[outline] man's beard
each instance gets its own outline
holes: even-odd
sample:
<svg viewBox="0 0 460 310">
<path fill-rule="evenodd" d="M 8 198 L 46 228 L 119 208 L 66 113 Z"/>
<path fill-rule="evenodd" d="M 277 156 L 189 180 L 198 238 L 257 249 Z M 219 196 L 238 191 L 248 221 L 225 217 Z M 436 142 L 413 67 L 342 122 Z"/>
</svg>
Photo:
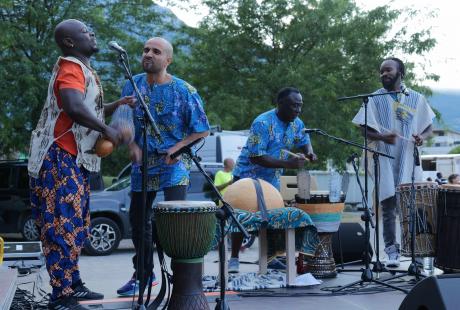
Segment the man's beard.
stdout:
<svg viewBox="0 0 460 310">
<path fill-rule="evenodd" d="M 395 86 L 400 74 L 398 73 L 395 77 L 391 78 L 389 79 L 391 80 L 384 80 L 382 77 L 381 82 L 382 84 L 385 89 L 390 90 L 394 90 Z"/>
<path fill-rule="evenodd" d="M 153 63 L 147 64 L 144 63 L 142 64 L 144 72 L 152 74 L 155 74 L 159 72 L 155 67 Z"/>
</svg>

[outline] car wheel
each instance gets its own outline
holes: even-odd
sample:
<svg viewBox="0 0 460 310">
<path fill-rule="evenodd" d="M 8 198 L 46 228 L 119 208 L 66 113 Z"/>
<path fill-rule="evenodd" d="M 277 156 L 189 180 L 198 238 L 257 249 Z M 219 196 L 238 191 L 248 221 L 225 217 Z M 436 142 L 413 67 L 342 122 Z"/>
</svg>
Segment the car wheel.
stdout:
<svg viewBox="0 0 460 310">
<path fill-rule="evenodd" d="M 108 218 L 102 217 L 96 217 L 91 222 L 90 236 L 88 241 L 85 245 L 85 252 L 90 255 L 108 255 L 112 253 L 118 246 L 120 242 L 121 238 L 120 230 L 117 224 L 112 220 Z"/>
<path fill-rule="evenodd" d="M 27 241 L 35 241 L 39 240 L 40 234 L 38 226 L 36 225 L 35 220 L 32 216 L 33 215 L 27 215 L 23 221 L 21 229 L 21 234 L 22 232 L 23 238 Z"/>
</svg>

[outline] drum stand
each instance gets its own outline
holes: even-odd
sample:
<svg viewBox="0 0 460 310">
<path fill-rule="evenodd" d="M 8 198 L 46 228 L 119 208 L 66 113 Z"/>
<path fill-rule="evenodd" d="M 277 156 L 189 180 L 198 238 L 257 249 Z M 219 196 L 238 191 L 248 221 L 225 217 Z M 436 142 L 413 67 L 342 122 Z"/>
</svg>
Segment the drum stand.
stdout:
<svg viewBox="0 0 460 310">
<path fill-rule="evenodd" d="M 142 175 L 142 202 L 141 215 L 144 221 L 141 221 L 141 231 L 145 231 L 145 216 L 147 205 L 147 182 L 148 170 L 147 128 L 149 125 L 152 130 L 154 136 L 161 144 L 162 140 L 159 130 L 144 100 L 143 96 L 141 96 L 138 88 L 133 79 L 133 76 L 129 64 L 127 52 L 119 52 L 119 62 L 122 66 L 125 72 L 125 78 L 130 81 L 143 110 L 143 116 L 138 119 L 141 123 L 143 138 L 142 155 L 142 167 L 141 171 Z M 151 277 L 151 270 L 147 271 L 144 270 L 145 248 L 145 241 L 142 237 L 140 241 L 136 273 L 136 278 L 139 279 L 139 292 L 137 304 L 133 306 L 136 309 L 146 309 L 150 296 L 151 286 L 149 286 L 149 295 L 144 305 L 143 297 L 146 286 L 147 280 L 144 274 L 148 272 L 150 273 L 149 277 Z M 163 299 L 165 289 L 162 284 L 161 291 L 159 295 Z M 150 252 L 146 259 L 153 259 L 152 254 Z M 163 274 L 162 282 L 165 283 L 165 278 Z"/>
<path fill-rule="evenodd" d="M 219 191 L 214 184 L 212 179 L 204 170 L 200 164 L 199 159 L 192 151 L 190 147 L 186 147 L 183 152 L 184 153 L 189 155 L 198 169 L 203 175 L 215 194 L 218 196 L 218 200 L 222 202 L 222 207 L 217 210 L 216 215 L 219 222 L 220 229 L 219 244 L 219 259 L 220 281 L 220 294 L 219 298 L 216 298 L 216 303 L 215 310 L 230 310 L 229 306 L 225 298 L 226 288 L 225 266 L 226 262 L 225 251 L 225 231 L 226 221 L 231 218 L 245 238 L 249 238 L 249 234 L 237 219 L 235 216 L 234 211 L 230 204 L 225 201 Z"/>
</svg>

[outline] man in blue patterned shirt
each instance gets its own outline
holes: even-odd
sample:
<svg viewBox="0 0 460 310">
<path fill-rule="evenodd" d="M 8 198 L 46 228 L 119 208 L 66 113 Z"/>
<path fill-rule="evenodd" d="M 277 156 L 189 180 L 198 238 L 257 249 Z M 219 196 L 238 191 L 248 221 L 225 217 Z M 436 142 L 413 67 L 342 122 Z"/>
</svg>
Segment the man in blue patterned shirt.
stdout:
<svg viewBox="0 0 460 310">
<path fill-rule="evenodd" d="M 316 160 L 316 156 L 313 151 L 308 134 L 303 132 L 305 125 L 299 117 L 303 103 L 302 96 L 297 88 L 287 87 L 280 90 L 277 96 L 277 108 L 271 110 L 263 113 L 256 118 L 251 125 L 250 132 L 247 142 L 238 159 L 233 173 L 235 181 L 241 178 L 260 178 L 270 183 L 279 190 L 280 184 L 280 177 L 283 173 L 283 169 L 297 169 L 303 167 L 308 159 L 312 160 Z M 242 241 L 242 234 L 238 233 L 232 233 L 232 253 L 229 265 L 229 272 L 238 272 L 239 266 L 238 256 Z M 273 258 L 269 264 L 269 267 L 279 267 L 282 269 L 284 266 Z M 299 150 L 297 157 L 291 156 L 286 152 L 294 148 Z"/>
<path fill-rule="evenodd" d="M 141 237 L 145 239 L 145 253 L 151 253 L 152 245 L 152 235 L 156 231 L 152 221 L 152 204 L 156 196 L 157 191 L 164 191 L 165 200 L 185 200 L 192 161 L 186 154 L 171 160 L 170 155 L 186 145 L 200 138 L 207 136 L 209 131 L 209 124 L 203 107 L 203 103 L 195 88 L 184 81 L 168 73 L 167 68 L 172 61 L 173 55 L 173 47 L 168 41 L 162 38 L 156 37 L 147 41 L 144 46 L 142 58 L 142 65 L 145 73 L 134 76 L 134 81 L 149 108 L 150 112 L 160 131 L 161 143 L 150 133 L 147 138 L 148 162 L 147 202 L 146 215 L 147 220 L 145 232 L 141 231 L 142 184 L 141 165 L 143 140 L 141 122 L 143 111 L 139 103 L 133 110 L 133 119 L 135 131 L 134 141 L 129 146 L 130 157 L 133 163 L 131 177 L 131 190 L 130 221 L 132 229 L 132 238 L 136 251 L 133 261 L 134 269 L 139 269 L 136 264 Z M 132 279 L 116 292 L 121 295 L 130 296 L 135 294 L 138 286 L 133 275 Z M 153 257 L 149 254 L 145 258 L 144 271 L 144 282 L 153 270 Z M 127 81 L 122 92 L 122 97 L 134 93 L 131 83 Z"/>
</svg>

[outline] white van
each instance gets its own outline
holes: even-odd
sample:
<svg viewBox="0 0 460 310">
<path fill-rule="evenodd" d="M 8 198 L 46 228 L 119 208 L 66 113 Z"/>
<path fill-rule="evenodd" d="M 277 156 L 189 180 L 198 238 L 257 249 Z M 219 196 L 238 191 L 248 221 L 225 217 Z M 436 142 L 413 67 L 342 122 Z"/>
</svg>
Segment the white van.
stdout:
<svg viewBox="0 0 460 310">
<path fill-rule="evenodd" d="M 205 142 L 201 149 L 199 143 L 197 146 L 198 150 L 197 155 L 201 158 L 202 162 L 209 163 L 217 162 L 218 163 L 222 163 L 225 158 L 233 158 L 235 163 L 242 149 L 245 145 L 249 135 L 249 131 L 222 131 L 212 132 L 209 136 L 205 138 Z"/>
<path fill-rule="evenodd" d="M 447 154 L 435 155 L 429 154 L 431 155 L 421 155 L 423 174 L 423 179 L 426 180 L 429 176 L 434 181 L 436 178 L 436 173 L 441 172 L 445 178 L 452 174 L 460 174 L 460 154 Z"/>
</svg>

